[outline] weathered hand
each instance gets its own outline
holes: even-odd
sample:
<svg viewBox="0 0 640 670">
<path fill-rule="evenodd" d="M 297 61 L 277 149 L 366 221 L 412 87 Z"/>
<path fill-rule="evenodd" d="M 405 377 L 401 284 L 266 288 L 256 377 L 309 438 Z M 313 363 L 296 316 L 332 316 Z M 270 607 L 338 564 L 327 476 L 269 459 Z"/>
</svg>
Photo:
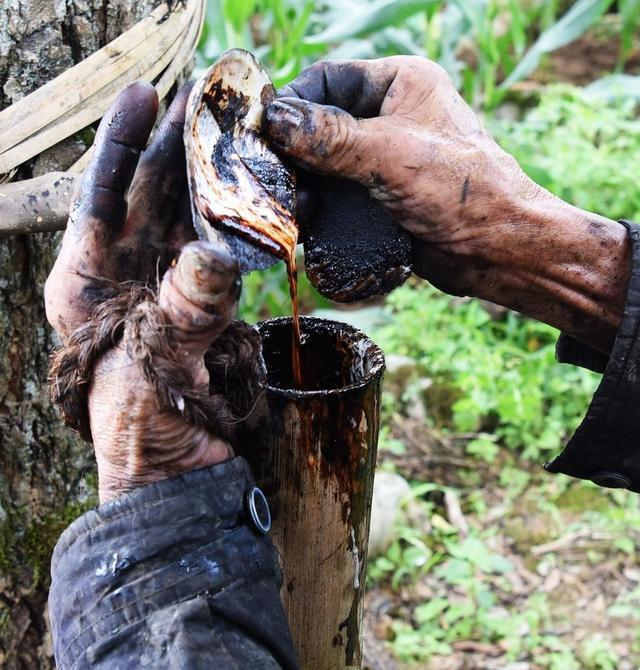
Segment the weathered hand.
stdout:
<svg viewBox="0 0 640 670">
<path fill-rule="evenodd" d="M 307 69 L 293 82 L 280 91 L 279 99 L 267 109 L 266 127 L 274 143 L 290 158 L 312 171 L 355 179 L 369 187 L 372 196 L 384 203 L 400 224 L 420 242 L 427 243 L 427 253 L 438 251 L 455 257 L 480 258 L 487 253 L 487 245 L 500 242 L 500 227 L 512 225 L 509 215 L 513 202 L 538 197 L 540 189 L 526 177 L 514 159 L 501 150 L 454 88 L 444 70 L 436 64 L 419 57 L 394 57 L 370 61 L 333 61 L 317 64 Z M 421 257 L 424 245 L 420 245 L 417 266 L 429 275 L 428 266 Z"/>
<path fill-rule="evenodd" d="M 45 286 L 46 315 L 66 346 L 54 361 L 54 380 L 65 388 L 54 389 L 70 412 L 89 409 L 86 430 L 93 439 L 98 467 L 100 500 L 105 501 L 129 489 L 180 472 L 220 462 L 233 454 L 229 443 L 208 429 L 206 415 L 197 420 L 187 410 L 230 412 L 222 397 L 210 395 L 210 372 L 205 363 L 205 352 L 227 327 L 236 312 L 241 283 L 235 260 L 209 243 L 193 242 L 182 136 L 188 88 L 179 93 L 161 123 L 150 146 L 144 150 L 159 108 L 155 89 L 149 84 L 135 83 L 122 92 L 99 126 L 91 165 L 87 169 L 76 195 L 60 253 Z M 182 249 L 178 262 L 165 273 L 157 297 L 150 288 Z M 96 365 L 85 371 L 90 350 Z M 77 402 L 78 387 L 84 391 L 84 403 Z"/>
<path fill-rule="evenodd" d="M 423 58 L 402 56 L 370 61 L 329 61 L 313 65 L 282 90 L 266 111 L 264 127 L 276 149 L 311 172 L 351 178 L 365 185 L 414 238 L 414 271 L 449 293 L 481 297 L 513 308 L 556 326 L 606 352 L 619 325 L 628 273 L 628 246 L 624 229 L 613 221 L 571 207 L 535 184 L 523 172 L 515 160 L 498 146 L 457 92 L 442 67 Z"/>
</svg>

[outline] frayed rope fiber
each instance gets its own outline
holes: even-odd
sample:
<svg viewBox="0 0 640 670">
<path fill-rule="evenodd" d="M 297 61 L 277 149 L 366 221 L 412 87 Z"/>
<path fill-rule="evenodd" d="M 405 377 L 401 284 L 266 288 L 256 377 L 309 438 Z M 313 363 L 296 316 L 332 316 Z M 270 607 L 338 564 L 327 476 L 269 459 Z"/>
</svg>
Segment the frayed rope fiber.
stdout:
<svg viewBox="0 0 640 670">
<path fill-rule="evenodd" d="M 211 377 L 208 392 L 194 389 L 190 374 L 176 358 L 171 337 L 172 326 L 156 302 L 156 292 L 147 286 L 132 282 L 111 285 L 113 296 L 96 306 L 90 320 L 73 332 L 67 345 L 54 354 L 51 361 L 50 378 L 52 401 L 59 405 L 65 423 L 78 431 L 85 440 L 92 441 L 88 409 L 88 392 L 95 365 L 101 356 L 121 342 L 127 330 L 126 347 L 130 357 L 140 368 L 146 381 L 153 387 L 158 400 L 158 409 L 172 411 L 190 423 L 202 427 L 221 439 L 233 441 L 238 424 L 248 415 L 255 404 L 264 375 L 261 354 L 261 339 L 256 329 L 242 321 L 232 321 L 207 352 L 204 361 Z"/>
</svg>

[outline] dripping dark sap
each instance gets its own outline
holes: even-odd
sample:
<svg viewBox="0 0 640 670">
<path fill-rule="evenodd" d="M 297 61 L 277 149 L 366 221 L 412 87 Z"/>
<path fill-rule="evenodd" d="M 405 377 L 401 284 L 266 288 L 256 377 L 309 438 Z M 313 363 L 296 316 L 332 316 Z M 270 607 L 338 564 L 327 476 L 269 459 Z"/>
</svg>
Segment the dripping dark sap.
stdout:
<svg viewBox="0 0 640 670">
<path fill-rule="evenodd" d="M 373 343 L 361 332 L 347 324 L 308 317 L 300 317 L 301 341 L 301 369 L 304 386 L 300 389 L 295 382 L 292 365 L 292 320 L 288 318 L 274 319 L 258 325 L 261 333 L 268 386 L 284 390 L 305 392 L 334 391 L 362 383 L 371 376 L 374 366 L 383 365 L 378 356 L 372 356 L 369 350 Z"/>
</svg>

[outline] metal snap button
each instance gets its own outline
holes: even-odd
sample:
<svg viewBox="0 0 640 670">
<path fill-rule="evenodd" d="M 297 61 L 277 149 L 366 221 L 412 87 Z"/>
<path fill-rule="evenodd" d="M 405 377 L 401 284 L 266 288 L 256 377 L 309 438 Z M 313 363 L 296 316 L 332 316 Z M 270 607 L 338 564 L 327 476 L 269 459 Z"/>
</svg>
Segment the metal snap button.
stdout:
<svg viewBox="0 0 640 670">
<path fill-rule="evenodd" d="M 592 476 L 592 481 L 596 484 L 603 487 L 625 489 L 631 485 L 631 480 L 627 477 L 619 473 L 611 472 L 602 472 Z"/>
<path fill-rule="evenodd" d="M 247 494 L 247 505 L 252 522 L 255 528 L 262 534 L 267 534 L 271 528 L 271 514 L 267 500 L 261 489 L 256 486 L 251 488 Z"/>
</svg>

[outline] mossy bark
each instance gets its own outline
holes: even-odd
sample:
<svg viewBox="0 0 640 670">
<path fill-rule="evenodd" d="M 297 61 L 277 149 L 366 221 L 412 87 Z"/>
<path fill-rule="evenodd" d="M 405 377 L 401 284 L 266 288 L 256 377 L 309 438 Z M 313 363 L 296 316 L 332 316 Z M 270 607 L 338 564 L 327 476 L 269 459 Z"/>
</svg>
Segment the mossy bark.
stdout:
<svg viewBox="0 0 640 670">
<path fill-rule="evenodd" d="M 42 293 L 44 282 L 53 262 L 61 236 L 46 234 L 0 240 L 0 519 L 0 667 L 8 669 L 53 668 L 46 612 L 47 590 L 51 549 L 63 528 L 84 509 L 96 503 L 92 449 L 64 428 L 49 399 L 47 384 L 48 357 L 57 342 L 45 320 Z M 0 5 L 0 110 L 69 68 L 117 36 L 159 4 L 159 0 L 1 0 Z M 16 178 L 26 178 L 70 166 L 86 148 L 93 134 L 85 132 L 56 146 L 19 169 Z"/>
</svg>

